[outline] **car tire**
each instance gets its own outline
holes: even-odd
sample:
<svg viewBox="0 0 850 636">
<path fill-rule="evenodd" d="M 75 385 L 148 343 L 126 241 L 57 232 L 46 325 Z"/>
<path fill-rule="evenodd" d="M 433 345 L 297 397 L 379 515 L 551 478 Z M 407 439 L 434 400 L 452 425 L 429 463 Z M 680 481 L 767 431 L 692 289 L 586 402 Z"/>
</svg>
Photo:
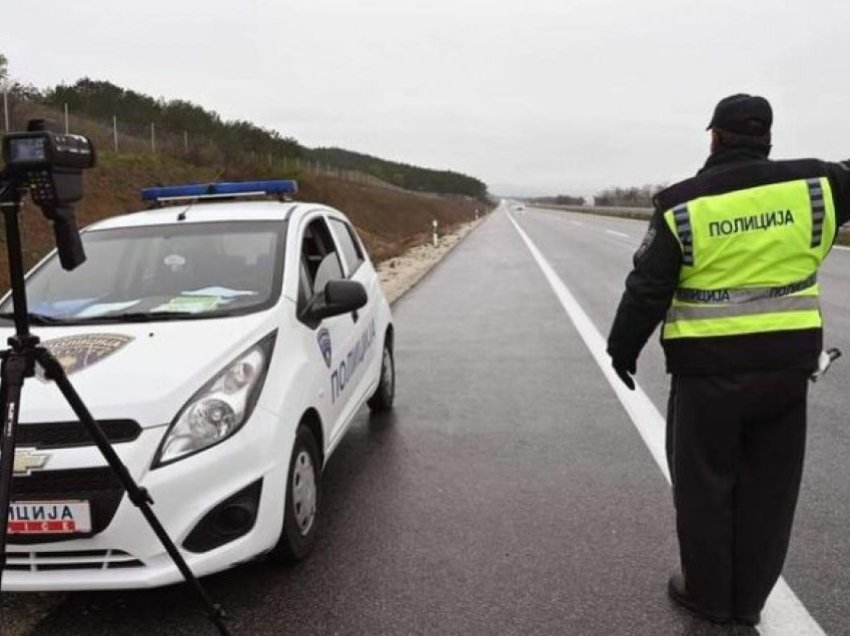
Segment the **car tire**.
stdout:
<svg viewBox="0 0 850 636">
<path fill-rule="evenodd" d="M 380 380 L 377 389 L 371 398 L 366 402 L 372 411 L 378 413 L 391 410 L 393 405 L 395 392 L 395 370 L 393 350 L 390 341 L 387 339 L 384 344 L 382 355 L 382 360 Z"/>
<path fill-rule="evenodd" d="M 284 522 L 278 542 L 269 554 L 269 558 L 273 563 L 284 564 L 293 564 L 306 558 L 312 550 L 315 540 L 321 491 L 321 467 L 318 449 L 314 436 L 308 428 L 302 425 L 298 427 L 289 466 L 285 500 Z"/>
</svg>

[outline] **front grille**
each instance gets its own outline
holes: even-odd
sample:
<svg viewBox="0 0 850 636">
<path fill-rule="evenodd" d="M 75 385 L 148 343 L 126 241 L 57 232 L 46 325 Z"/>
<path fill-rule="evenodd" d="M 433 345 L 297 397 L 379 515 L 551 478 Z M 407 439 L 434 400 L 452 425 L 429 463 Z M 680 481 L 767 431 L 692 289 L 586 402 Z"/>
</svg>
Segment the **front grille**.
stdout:
<svg viewBox="0 0 850 636">
<path fill-rule="evenodd" d="M 26 476 L 14 476 L 12 482 L 12 501 L 38 501 L 87 500 L 90 504 L 92 528 L 91 532 L 66 534 L 8 535 L 7 542 L 11 544 L 22 544 L 45 543 L 90 537 L 103 531 L 112 520 L 124 493 L 120 480 L 109 467 L 47 471 L 42 471 Z"/>
<path fill-rule="evenodd" d="M 19 424 L 16 430 L 16 447 L 34 447 L 40 449 L 54 449 L 93 446 L 94 442 L 85 426 L 80 421 L 59 422 Z M 139 424 L 132 420 L 105 420 L 97 422 L 111 444 L 115 444 L 133 441 L 138 438 L 142 430 Z"/>
<path fill-rule="evenodd" d="M 35 572 L 40 571 L 97 569 L 109 569 L 143 567 L 143 563 L 126 552 L 119 550 L 84 550 L 86 551 L 40 552 L 23 552 L 17 551 L 7 552 L 7 559 L 6 570 Z"/>
</svg>

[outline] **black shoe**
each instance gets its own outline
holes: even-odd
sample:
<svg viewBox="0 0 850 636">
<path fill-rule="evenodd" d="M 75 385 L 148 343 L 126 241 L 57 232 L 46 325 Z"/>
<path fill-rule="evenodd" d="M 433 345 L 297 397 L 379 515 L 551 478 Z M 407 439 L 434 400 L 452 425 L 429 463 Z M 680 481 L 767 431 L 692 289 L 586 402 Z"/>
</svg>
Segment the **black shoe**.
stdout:
<svg viewBox="0 0 850 636">
<path fill-rule="evenodd" d="M 699 607 L 687 591 L 683 577 L 679 574 L 673 574 L 668 581 L 668 594 L 670 598 L 693 614 L 699 617 L 718 624 L 728 624 L 732 622 L 732 617 L 728 615 L 721 615 L 706 611 Z"/>
</svg>

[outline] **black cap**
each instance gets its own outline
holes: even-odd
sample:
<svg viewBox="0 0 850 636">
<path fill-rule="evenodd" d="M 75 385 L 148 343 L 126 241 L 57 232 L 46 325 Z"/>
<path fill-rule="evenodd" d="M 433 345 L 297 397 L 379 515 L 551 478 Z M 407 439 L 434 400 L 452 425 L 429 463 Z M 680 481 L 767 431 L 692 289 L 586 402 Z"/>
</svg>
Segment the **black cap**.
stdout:
<svg viewBox="0 0 850 636">
<path fill-rule="evenodd" d="M 751 136 L 766 136 L 770 131 L 773 116 L 771 107 L 768 101 L 763 97 L 746 94 L 736 94 L 720 100 L 715 108 L 713 116 L 706 130 L 714 128 L 737 134 Z"/>
</svg>

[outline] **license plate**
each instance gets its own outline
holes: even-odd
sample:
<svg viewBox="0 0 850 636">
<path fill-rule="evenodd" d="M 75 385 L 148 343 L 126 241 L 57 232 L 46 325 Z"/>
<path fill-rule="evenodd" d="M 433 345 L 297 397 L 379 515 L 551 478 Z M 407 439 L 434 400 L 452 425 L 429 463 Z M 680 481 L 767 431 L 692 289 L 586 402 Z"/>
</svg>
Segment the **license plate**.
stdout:
<svg viewBox="0 0 850 636">
<path fill-rule="evenodd" d="M 88 501 L 75 500 L 71 501 L 14 502 L 10 503 L 7 530 L 9 534 L 61 534 L 84 533 L 91 531 L 91 519 L 90 506 Z"/>
</svg>

